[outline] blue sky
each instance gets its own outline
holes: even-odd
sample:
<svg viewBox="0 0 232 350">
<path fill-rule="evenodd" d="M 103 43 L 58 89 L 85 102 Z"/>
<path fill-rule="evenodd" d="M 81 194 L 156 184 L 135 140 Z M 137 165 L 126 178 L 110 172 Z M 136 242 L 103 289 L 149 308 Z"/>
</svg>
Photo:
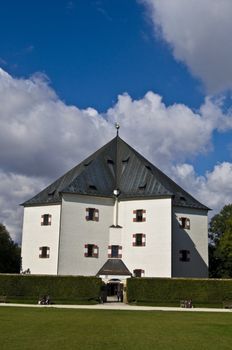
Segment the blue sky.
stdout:
<svg viewBox="0 0 232 350">
<path fill-rule="evenodd" d="M 231 102 L 232 72 L 230 65 L 232 57 L 232 46 L 230 42 L 232 6 L 230 0 L 188 0 L 173 0 L 171 6 L 169 0 L 75 0 L 71 1 L 39 0 L 10 0 L 1 3 L 0 20 L 0 101 L 1 105 L 0 120 L 1 125 L 0 138 L 0 176 L 2 184 L 0 188 L 0 221 L 6 224 L 15 239 L 20 240 L 20 230 L 23 212 L 17 206 L 114 136 L 113 123 L 118 120 L 121 125 L 121 134 L 124 139 L 166 172 L 181 185 L 216 212 L 231 199 L 232 166 L 231 162 L 232 150 L 231 137 L 232 133 Z"/>
<path fill-rule="evenodd" d="M 60 98 L 68 103 L 78 105 L 81 109 L 91 106 L 102 112 L 109 108 L 117 99 L 117 95 L 127 91 L 133 98 L 140 98 L 149 90 L 157 91 L 161 94 L 168 105 L 177 102 L 185 103 L 194 108 L 198 108 L 204 97 L 200 82 L 193 79 L 184 65 L 176 62 L 173 58 L 169 47 L 153 34 L 152 26 L 143 5 L 133 0 L 111 0 L 93 1 L 89 0 L 73 1 L 53 1 L 14 1 L 4 2 L 0 15 L 1 31 L 0 35 L 1 43 L 1 59 L 6 62 L 7 71 L 17 77 L 28 76 L 38 71 L 43 72 L 47 75 Z"/>
</svg>

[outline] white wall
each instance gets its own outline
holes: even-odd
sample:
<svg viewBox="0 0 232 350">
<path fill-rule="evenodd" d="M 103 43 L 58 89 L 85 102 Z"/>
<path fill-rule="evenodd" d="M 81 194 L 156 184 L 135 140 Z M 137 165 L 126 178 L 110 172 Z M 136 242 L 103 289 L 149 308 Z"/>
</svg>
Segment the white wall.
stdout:
<svg viewBox="0 0 232 350">
<path fill-rule="evenodd" d="M 177 207 L 173 207 L 173 243 L 172 247 L 173 255 L 173 266 L 172 277 L 208 277 L 208 225 L 207 210 L 202 210 L 185 208 Z M 178 220 L 179 217 L 186 217 L 190 219 L 190 229 L 181 229 Z M 190 261 L 186 262 L 183 262 L 179 260 L 180 255 L 179 252 L 181 249 L 190 251 Z"/>
<path fill-rule="evenodd" d="M 60 215 L 60 205 L 46 205 L 40 206 L 25 207 L 24 210 L 23 231 L 22 242 L 22 269 L 23 271 L 29 268 L 32 274 L 57 274 L 57 265 L 58 247 L 59 237 Z M 47 246 L 50 247 L 50 258 L 39 258 L 40 250 L 39 252 L 39 248 L 43 246 Z M 41 225 L 41 214 L 52 214 L 51 225 L 45 226 Z"/>
<path fill-rule="evenodd" d="M 114 222 L 114 199 L 77 195 L 65 194 L 61 205 L 50 205 L 25 207 L 24 214 L 22 245 L 22 269 L 25 270 L 29 268 L 33 274 L 58 274 L 79 275 L 95 275 L 108 259 L 108 245 L 117 244 L 122 246 L 122 260 L 132 274 L 134 269 L 141 269 L 145 271 L 144 277 L 208 277 L 208 246 L 207 223 L 207 212 L 203 210 L 189 209 L 177 207 L 171 208 L 171 198 L 143 200 L 132 200 L 119 202 L 119 218 L 118 223 L 123 228 L 109 228 Z M 96 244 L 99 248 L 99 258 L 84 257 L 84 244 Z M 99 221 L 85 221 L 87 207 L 96 207 L 99 211 Z M 136 232 L 146 234 L 146 245 L 139 247 L 133 246 L 133 236 Z M 146 209 L 146 222 L 133 222 L 133 211 L 137 209 Z M 190 230 L 180 229 L 178 219 L 179 217 L 188 217 L 190 221 Z M 39 257 L 39 249 L 42 245 L 50 247 L 50 255 L 48 259 Z M 179 252 L 182 248 L 190 251 L 190 262 L 181 262 Z M 52 224 L 47 226 L 41 226 L 41 218 L 42 214 L 52 214 Z M 58 250 L 60 255 L 58 260 Z"/>
<path fill-rule="evenodd" d="M 145 271 L 144 277 L 171 277 L 171 233 L 172 227 L 171 223 L 172 219 L 171 198 L 165 198 L 161 199 L 153 199 L 139 200 L 123 201 L 119 202 L 119 223 L 122 227 L 122 260 L 130 271 L 132 274 L 134 269 L 141 269 Z M 132 245 L 133 237 L 132 239 L 134 233 L 144 233 L 146 236 L 146 246 L 137 247 Z M 133 222 L 133 210 L 137 209 L 146 209 L 146 222 Z"/>
<path fill-rule="evenodd" d="M 104 264 L 108 258 L 109 228 L 113 223 L 114 200 L 110 198 L 106 198 L 68 194 L 64 194 L 62 202 L 61 225 L 61 230 L 59 255 L 59 269 L 58 274 L 85 275 L 95 275 Z M 99 254 L 98 258 L 84 256 L 84 248 L 85 244 L 96 244 L 99 248 Z M 99 221 L 86 221 L 86 208 L 90 208 L 97 208 L 99 211 Z"/>
</svg>

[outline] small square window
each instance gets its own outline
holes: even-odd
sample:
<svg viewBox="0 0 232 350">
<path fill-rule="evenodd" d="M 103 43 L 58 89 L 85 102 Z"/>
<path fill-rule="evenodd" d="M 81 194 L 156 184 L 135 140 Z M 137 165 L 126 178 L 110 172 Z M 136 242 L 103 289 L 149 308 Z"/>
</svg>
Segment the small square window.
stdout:
<svg viewBox="0 0 232 350">
<path fill-rule="evenodd" d="M 179 253 L 180 255 L 179 260 L 183 262 L 189 262 L 190 260 L 190 256 L 189 258 L 190 252 L 189 250 L 180 250 Z"/>
<path fill-rule="evenodd" d="M 86 244 L 85 247 L 85 252 L 84 256 L 87 257 L 98 257 L 98 246 L 94 244 Z"/>
<path fill-rule="evenodd" d="M 143 274 L 144 276 L 144 270 L 140 269 L 136 269 L 133 271 L 134 277 L 142 277 Z"/>
<path fill-rule="evenodd" d="M 51 220 L 52 216 L 49 214 L 43 214 L 41 217 L 41 225 L 46 226 L 51 225 Z"/>
<path fill-rule="evenodd" d="M 46 246 L 41 247 L 39 249 L 40 251 L 39 258 L 49 258 L 50 256 L 50 248 Z"/>
<path fill-rule="evenodd" d="M 86 208 L 86 220 L 89 221 L 99 221 L 99 210 L 95 208 Z"/>
<path fill-rule="evenodd" d="M 179 220 L 180 227 L 184 229 L 190 229 L 190 219 L 186 217 L 180 217 Z"/>
<path fill-rule="evenodd" d="M 111 245 L 109 246 L 108 247 L 108 257 L 111 258 L 116 258 L 121 259 L 122 257 L 122 246 L 116 245 Z"/>
<path fill-rule="evenodd" d="M 134 217 L 133 218 L 133 222 L 142 222 L 146 221 L 145 214 L 146 214 L 146 210 L 142 209 L 136 209 L 138 210 L 134 210 L 133 213 Z"/>
<path fill-rule="evenodd" d="M 135 233 L 137 234 L 133 234 L 133 246 L 145 246 L 145 243 L 146 235 L 141 233 Z"/>
</svg>

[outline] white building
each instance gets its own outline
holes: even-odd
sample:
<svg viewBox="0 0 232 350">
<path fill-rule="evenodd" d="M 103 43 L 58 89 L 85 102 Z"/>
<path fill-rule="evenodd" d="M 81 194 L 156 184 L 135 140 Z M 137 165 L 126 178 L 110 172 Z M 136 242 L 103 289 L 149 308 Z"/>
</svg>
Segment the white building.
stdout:
<svg viewBox="0 0 232 350">
<path fill-rule="evenodd" d="M 208 251 L 207 218 L 208 208 L 195 199 L 126 143 L 117 134 L 115 138 L 31 199 L 24 203 L 24 215 L 22 249 L 22 262 L 23 270 L 30 269 L 32 274 L 75 275 L 100 275 L 104 280 L 120 281 L 131 275 L 151 277 L 208 277 Z"/>
</svg>

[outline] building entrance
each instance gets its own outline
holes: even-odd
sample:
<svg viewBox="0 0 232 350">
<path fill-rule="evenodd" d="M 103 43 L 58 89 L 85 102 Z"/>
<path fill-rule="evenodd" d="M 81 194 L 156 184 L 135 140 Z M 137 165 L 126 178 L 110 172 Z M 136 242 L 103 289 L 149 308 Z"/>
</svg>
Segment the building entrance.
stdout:
<svg viewBox="0 0 232 350">
<path fill-rule="evenodd" d="M 117 279 L 111 279 L 113 280 L 109 280 L 109 281 L 107 284 L 107 301 L 110 302 L 122 302 L 123 300 L 123 283 L 121 283 L 121 281 Z"/>
</svg>

